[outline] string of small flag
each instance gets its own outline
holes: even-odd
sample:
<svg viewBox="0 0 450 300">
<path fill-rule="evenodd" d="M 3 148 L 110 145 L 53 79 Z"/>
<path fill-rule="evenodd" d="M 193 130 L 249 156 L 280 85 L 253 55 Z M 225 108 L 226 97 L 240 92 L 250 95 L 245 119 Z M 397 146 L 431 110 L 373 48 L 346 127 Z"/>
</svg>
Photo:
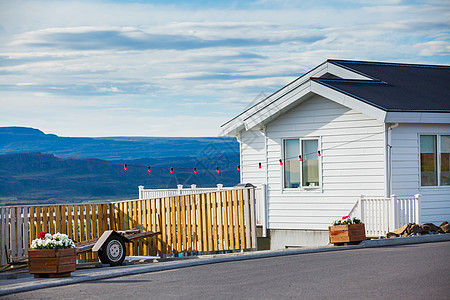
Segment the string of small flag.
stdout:
<svg viewBox="0 0 450 300">
<path fill-rule="evenodd" d="M 147 172 L 150 174 L 152 172 L 152 168 L 163 169 L 167 169 L 167 167 L 155 167 L 147 166 Z M 193 171 L 194 174 L 198 174 L 198 171 L 209 171 L 211 170 L 202 169 L 198 169 L 194 166 Z M 124 171 L 127 171 L 129 166 L 126 162 L 123 166 Z M 220 175 L 221 171 L 220 167 L 216 167 L 216 173 Z M 239 172 L 241 171 L 241 165 L 237 165 L 236 171 Z M 171 167 L 169 172 L 170 174 L 174 174 L 174 167 Z M 258 162 L 258 168 L 262 170 L 262 162 Z M 321 151 L 317 151 L 318 158 L 322 157 Z M 189 169 L 193 168 L 179 167 L 181 168 L 176 168 L 179 169 L 185 170 Z M 282 167 L 283 163 L 283 159 L 279 159 L 279 163 Z M 302 162 L 303 160 L 302 155 L 299 155 L 299 161 Z M 142 167 L 142 165 L 133 165 L 138 167 Z M 287 159 L 284 160 L 293 160 L 289 158 Z"/>
</svg>

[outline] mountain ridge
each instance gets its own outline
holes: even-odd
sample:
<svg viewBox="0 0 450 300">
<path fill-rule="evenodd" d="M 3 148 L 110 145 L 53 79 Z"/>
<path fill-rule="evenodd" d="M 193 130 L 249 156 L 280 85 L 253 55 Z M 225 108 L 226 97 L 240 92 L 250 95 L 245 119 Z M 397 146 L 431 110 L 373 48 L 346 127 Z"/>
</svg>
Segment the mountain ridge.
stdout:
<svg viewBox="0 0 450 300">
<path fill-rule="evenodd" d="M 189 185 L 194 183 L 199 187 L 212 187 L 220 183 L 227 187 L 239 183 L 239 173 L 235 170 L 239 162 L 239 145 L 234 139 L 224 138 L 155 138 L 137 137 L 79 138 L 61 137 L 51 134 L 46 134 L 37 129 L 20 127 L 0 127 L 0 205 L 11 205 L 57 203 L 72 203 L 76 202 L 135 199 L 138 195 L 138 186 L 143 185 L 147 188 L 176 188 L 177 184 Z M 221 170 L 220 174 L 215 173 L 218 166 Z M 128 166 L 127 171 L 123 170 L 125 162 Z M 198 174 L 194 174 L 193 168 L 198 169 Z M 146 172 L 150 165 L 152 173 Z M 174 168 L 174 173 L 170 174 L 170 168 Z"/>
</svg>

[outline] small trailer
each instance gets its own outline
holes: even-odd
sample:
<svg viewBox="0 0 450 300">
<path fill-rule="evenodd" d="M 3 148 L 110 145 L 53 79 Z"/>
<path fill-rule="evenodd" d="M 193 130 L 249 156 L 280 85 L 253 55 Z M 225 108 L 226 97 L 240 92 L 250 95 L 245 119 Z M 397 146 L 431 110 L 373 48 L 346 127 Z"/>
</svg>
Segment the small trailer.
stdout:
<svg viewBox="0 0 450 300">
<path fill-rule="evenodd" d="M 152 237 L 161 233 L 149 231 L 141 233 L 139 229 L 129 229 L 131 230 L 120 231 L 108 230 L 103 232 L 103 234 L 98 238 L 76 243 L 75 246 L 78 254 L 89 252 L 97 252 L 101 262 L 113 266 L 121 265 L 125 258 L 126 254 L 126 250 L 125 243 L 129 243 L 139 239 Z"/>
<path fill-rule="evenodd" d="M 121 265 L 125 258 L 126 254 L 126 250 L 125 243 L 129 243 L 142 238 L 152 237 L 160 234 L 160 232 L 155 232 L 149 231 L 141 233 L 139 229 L 129 229 L 131 230 L 120 231 L 108 230 L 103 232 L 103 234 L 98 238 L 93 239 L 81 242 L 75 244 L 77 254 L 81 254 L 92 251 L 93 252 L 97 252 L 99 258 L 102 263 L 112 266 L 116 266 Z M 0 272 L 8 271 L 9 270 L 27 267 L 28 257 L 23 257 L 19 259 L 8 261 L 6 266 L 0 268 Z"/>
</svg>

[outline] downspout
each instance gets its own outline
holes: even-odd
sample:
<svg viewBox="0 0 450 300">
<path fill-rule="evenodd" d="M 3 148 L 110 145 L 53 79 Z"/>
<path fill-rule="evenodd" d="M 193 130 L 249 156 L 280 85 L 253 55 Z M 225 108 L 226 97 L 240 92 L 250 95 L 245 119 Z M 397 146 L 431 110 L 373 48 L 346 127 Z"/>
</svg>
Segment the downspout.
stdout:
<svg viewBox="0 0 450 300">
<path fill-rule="evenodd" d="M 268 196 L 267 198 L 268 192 L 268 142 L 266 126 L 264 126 L 261 130 L 264 136 L 264 141 L 265 147 L 264 145 L 265 153 L 265 174 L 264 195 L 264 216 L 262 235 L 263 237 L 267 237 L 268 212 Z"/>
<path fill-rule="evenodd" d="M 386 134 L 386 141 L 387 139 L 386 146 L 386 170 L 387 174 L 386 183 L 386 188 L 385 197 L 388 198 L 392 195 L 392 133 L 391 131 L 395 128 L 399 126 L 399 125 L 400 124 L 396 123 L 387 127 Z"/>
</svg>

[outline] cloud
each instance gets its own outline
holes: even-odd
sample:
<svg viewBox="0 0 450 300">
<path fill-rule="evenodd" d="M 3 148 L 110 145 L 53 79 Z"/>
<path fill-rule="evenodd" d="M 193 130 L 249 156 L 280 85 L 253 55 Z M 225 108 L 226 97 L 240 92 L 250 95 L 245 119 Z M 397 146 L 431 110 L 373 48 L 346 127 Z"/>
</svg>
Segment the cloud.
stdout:
<svg viewBox="0 0 450 300">
<path fill-rule="evenodd" d="M 417 48 L 422 50 L 418 53 L 423 56 L 446 55 L 450 55 L 450 42 L 448 41 L 444 41 L 434 40 L 436 41 L 431 41 L 424 43 L 418 43 L 413 46 Z"/>
<path fill-rule="evenodd" d="M 104 28 L 79 27 L 75 28 L 53 28 L 30 32 L 20 35 L 9 45 L 39 48 L 45 48 L 79 50 L 147 50 L 151 49 L 156 50 L 180 50 L 197 49 L 217 47 L 259 47 L 280 44 L 288 42 L 301 43 L 311 43 L 322 39 L 325 37 L 314 34 L 307 34 L 296 32 L 281 35 L 268 38 L 262 36 L 258 37 L 228 37 L 204 38 L 197 36 L 199 34 L 183 34 L 169 33 L 165 34 L 155 33 L 149 30 L 143 30 L 135 28 Z"/>
<path fill-rule="evenodd" d="M 269 95 L 328 58 L 449 64 L 449 1 L 412 1 L 388 0 L 372 1 L 344 0 L 339 2 L 306 0 L 302 1 L 277 0 L 273 1 L 191 1 L 180 5 L 175 1 L 76 0 L 58 1 L 43 0 L 39 1 L 0 1 L 0 125 L 15 124 L 31 125 L 51 132 L 57 127 L 62 135 L 132 135 L 197 135 L 218 133 L 220 124 L 238 114 L 262 94 Z M 192 122 L 198 118 L 210 123 Z M 114 120 L 125 124 L 112 124 Z"/>
</svg>

